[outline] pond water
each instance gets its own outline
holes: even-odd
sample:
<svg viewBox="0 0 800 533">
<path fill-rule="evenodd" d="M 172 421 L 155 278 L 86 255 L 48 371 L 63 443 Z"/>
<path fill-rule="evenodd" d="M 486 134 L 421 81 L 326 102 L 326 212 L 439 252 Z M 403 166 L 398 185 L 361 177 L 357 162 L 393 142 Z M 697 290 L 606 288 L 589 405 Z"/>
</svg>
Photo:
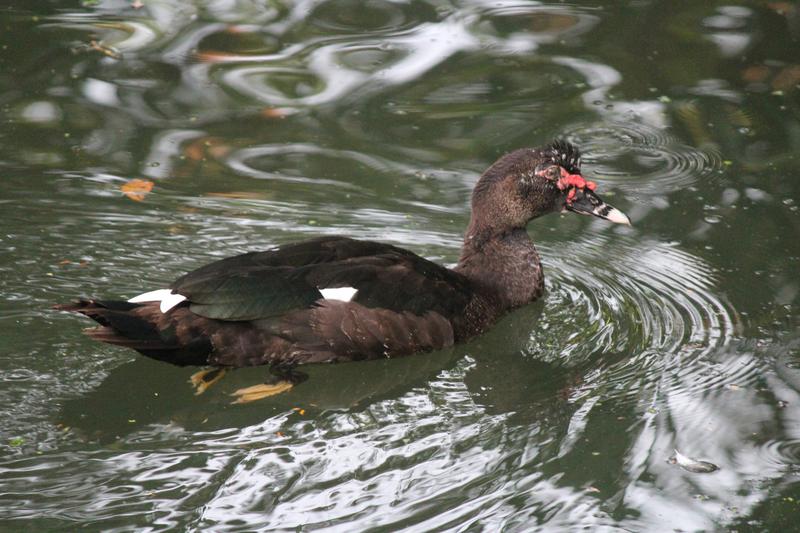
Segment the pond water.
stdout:
<svg viewBox="0 0 800 533">
<path fill-rule="evenodd" d="M 800 510 L 800 8 L 795 2 L 733 1 L 524 2 L 518 1 L 261 0 L 16 0 L 0 6 L 0 293 L 0 531 L 300 530 L 361 531 L 703 530 L 784 531 L 795 526 Z M 229 405 L 232 390 L 263 380 L 264 368 L 236 371 L 198 398 L 186 382 L 193 369 L 160 364 L 82 336 L 87 320 L 48 309 L 79 296 L 128 297 L 159 286 L 213 259 L 325 234 L 342 234 L 400 245 L 444 264 L 455 263 L 469 214 L 469 193 L 481 171 L 507 150 L 543 144 L 558 136 L 578 144 L 584 152 L 584 171 L 608 200 L 632 217 L 630 229 L 571 215 L 542 217 L 529 226 L 545 266 L 547 291 L 542 301 L 508 315 L 487 334 L 447 351 L 388 361 L 309 367 L 310 379 L 287 394 L 242 406 Z M 674 451 L 718 465 L 714 473 L 695 473 L 668 462 Z M 122 192 L 135 178 L 145 184 L 141 192 Z"/>
</svg>

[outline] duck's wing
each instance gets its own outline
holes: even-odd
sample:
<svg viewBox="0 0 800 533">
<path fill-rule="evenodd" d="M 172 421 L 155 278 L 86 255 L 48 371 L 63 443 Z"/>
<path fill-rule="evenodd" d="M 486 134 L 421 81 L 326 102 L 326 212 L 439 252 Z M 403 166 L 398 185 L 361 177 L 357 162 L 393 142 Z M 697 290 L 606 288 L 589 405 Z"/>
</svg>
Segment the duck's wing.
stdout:
<svg viewBox="0 0 800 533">
<path fill-rule="evenodd" d="M 466 306 L 469 300 L 469 282 L 461 275 L 405 250 L 389 245 L 340 237 L 323 237 L 264 252 L 249 253 L 215 262 L 180 277 L 170 287 L 173 293 L 182 296 L 193 313 L 208 318 L 231 321 L 250 321 L 278 317 L 290 311 L 313 307 L 328 299 L 351 301 L 367 308 L 378 308 L 396 312 L 408 312 L 420 316 L 433 312 L 449 318 Z"/>
</svg>

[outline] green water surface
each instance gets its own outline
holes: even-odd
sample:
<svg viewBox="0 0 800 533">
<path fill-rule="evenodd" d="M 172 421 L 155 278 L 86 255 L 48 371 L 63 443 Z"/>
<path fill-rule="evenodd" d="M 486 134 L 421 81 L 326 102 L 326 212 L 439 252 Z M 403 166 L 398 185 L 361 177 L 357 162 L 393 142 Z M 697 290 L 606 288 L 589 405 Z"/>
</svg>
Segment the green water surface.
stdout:
<svg viewBox="0 0 800 533">
<path fill-rule="evenodd" d="M 0 9 L 0 531 L 576 531 L 787 531 L 797 527 L 800 509 L 800 4 L 774 1 L 601 1 L 585 2 L 341 0 L 92 0 L 76 1 L 11 0 Z M 265 379 L 264 368 L 235 371 L 199 398 L 186 381 L 194 370 L 157 363 L 128 350 L 95 343 L 79 332 L 89 321 L 48 308 L 82 295 L 121 299 L 164 286 L 186 271 L 214 259 L 321 235 L 341 234 L 396 244 L 448 265 L 457 260 L 472 187 L 483 170 L 507 150 L 546 143 L 558 136 L 582 147 L 584 173 L 606 199 L 631 216 L 631 228 L 567 214 L 542 217 L 528 227 L 543 259 L 548 293 L 541 301 L 509 315 L 487 334 L 450 350 L 395 360 L 309 367 L 310 380 L 284 395 L 243 406 L 230 405 L 230 392 Z M 667 462 L 674 450 L 720 466 L 715 473 L 699 475 Z M 126 196 L 121 188 L 137 178 L 153 190 Z"/>
</svg>

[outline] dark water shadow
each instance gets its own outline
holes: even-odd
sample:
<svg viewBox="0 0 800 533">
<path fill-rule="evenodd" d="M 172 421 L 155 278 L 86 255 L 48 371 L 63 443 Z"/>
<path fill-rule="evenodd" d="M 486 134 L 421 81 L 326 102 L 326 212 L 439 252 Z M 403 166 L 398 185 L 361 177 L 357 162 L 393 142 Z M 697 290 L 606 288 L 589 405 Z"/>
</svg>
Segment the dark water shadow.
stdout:
<svg viewBox="0 0 800 533">
<path fill-rule="evenodd" d="M 56 422 L 71 428 L 86 439 L 102 443 L 114 441 L 151 424 L 175 424 L 187 430 L 211 430 L 252 425 L 286 411 L 303 409 L 312 416 L 327 410 L 364 409 L 374 402 L 399 396 L 414 388 L 423 386 L 445 368 L 452 367 L 459 355 L 453 349 L 395 360 L 360 362 L 356 364 L 318 365 L 301 368 L 310 378 L 287 393 L 244 405 L 233 405 L 231 394 L 234 390 L 263 382 L 269 375 L 266 367 L 240 369 L 230 372 L 203 395 L 195 396 L 187 378 L 198 369 L 176 367 L 140 357 L 113 369 L 100 385 L 85 395 L 65 401 Z"/>
</svg>

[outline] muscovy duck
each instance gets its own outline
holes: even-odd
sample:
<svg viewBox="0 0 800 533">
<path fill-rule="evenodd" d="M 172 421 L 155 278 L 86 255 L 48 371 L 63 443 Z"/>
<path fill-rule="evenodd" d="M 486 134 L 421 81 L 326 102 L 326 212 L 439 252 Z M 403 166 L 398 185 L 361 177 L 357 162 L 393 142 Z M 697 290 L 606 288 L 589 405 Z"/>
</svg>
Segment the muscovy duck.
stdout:
<svg viewBox="0 0 800 533">
<path fill-rule="evenodd" d="M 541 215 L 565 210 L 630 225 L 628 217 L 596 196 L 594 183 L 581 177 L 579 150 L 568 142 L 558 141 L 538 149 L 520 149 L 503 156 L 483 173 L 472 193 L 472 212 L 458 265 L 450 270 L 404 249 L 381 243 L 326 236 L 266 251 L 247 253 L 208 264 L 177 279 L 168 289 L 150 291 L 125 301 L 84 299 L 55 308 L 84 314 L 101 325 L 85 331 L 93 339 L 134 349 L 146 356 L 177 365 L 207 366 L 190 378 L 198 395 L 223 376 L 225 369 L 267 364 L 276 380 L 235 391 L 238 404 L 284 392 L 308 377 L 294 368 L 299 364 L 353 361 L 393 357 L 440 349 L 482 333 L 505 312 L 536 300 L 543 292 L 544 278 L 539 256 L 525 228 L 529 221 Z"/>
</svg>

